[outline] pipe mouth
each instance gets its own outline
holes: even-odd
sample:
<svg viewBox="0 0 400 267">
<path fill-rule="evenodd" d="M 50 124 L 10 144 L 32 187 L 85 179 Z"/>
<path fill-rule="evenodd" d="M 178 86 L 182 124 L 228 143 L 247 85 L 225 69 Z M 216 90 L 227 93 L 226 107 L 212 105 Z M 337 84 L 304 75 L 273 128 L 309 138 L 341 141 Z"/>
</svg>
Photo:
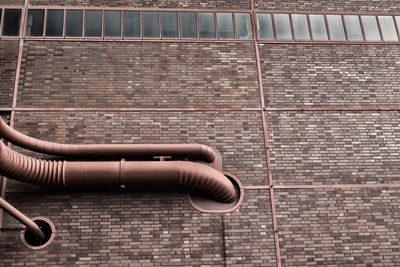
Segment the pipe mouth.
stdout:
<svg viewBox="0 0 400 267">
<path fill-rule="evenodd" d="M 28 229 L 28 228 L 20 232 L 20 239 L 24 246 L 30 249 L 35 250 L 39 250 L 44 248 L 50 245 L 50 243 L 54 240 L 55 236 L 55 227 L 53 223 L 48 219 L 44 217 L 35 217 L 31 219 L 39 226 L 42 231 L 44 235 L 44 237 L 42 240 L 38 240 L 30 229 Z"/>
<path fill-rule="evenodd" d="M 227 172 L 222 173 L 231 181 L 235 188 L 236 192 L 236 198 L 233 202 L 229 203 L 222 203 L 210 198 L 210 196 L 203 192 L 197 189 L 192 189 L 187 195 L 189 203 L 191 204 L 193 208 L 203 213 L 227 213 L 231 212 L 235 210 L 240 206 L 243 201 L 244 197 L 244 191 L 243 186 L 240 181 L 237 177 Z"/>
</svg>

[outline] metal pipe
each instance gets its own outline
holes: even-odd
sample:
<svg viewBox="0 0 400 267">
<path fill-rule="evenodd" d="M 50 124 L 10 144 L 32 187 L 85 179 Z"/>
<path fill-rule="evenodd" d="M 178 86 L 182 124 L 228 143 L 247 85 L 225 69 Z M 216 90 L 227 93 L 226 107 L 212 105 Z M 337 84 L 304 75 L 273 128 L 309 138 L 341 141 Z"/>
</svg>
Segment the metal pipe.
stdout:
<svg viewBox="0 0 400 267">
<path fill-rule="evenodd" d="M 209 146 L 198 144 L 86 144 L 62 144 L 45 141 L 30 137 L 19 132 L 10 127 L 1 117 L 0 120 L 0 136 L 12 143 L 23 148 L 42 153 L 47 154 L 73 158 L 96 157 L 111 157 L 126 158 L 134 156 L 160 156 L 185 157 L 202 161 L 209 163 L 212 167 L 220 171 L 222 170 L 222 159 L 220 154 Z"/>
<path fill-rule="evenodd" d="M 223 174 L 215 169 L 205 165 L 197 163 L 185 161 L 147 161 L 129 162 L 131 161 L 82 162 L 54 161 L 38 159 L 24 155 L 13 150 L 0 141 L 0 175 L 23 182 L 39 185 L 68 186 L 96 188 L 101 187 L 113 188 L 122 187 L 131 188 L 143 186 L 157 187 L 174 186 L 184 185 L 190 188 L 196 188 L 209 195 L 218 201 L 226 203 L 231 203 L 238 199 L 235 187 L 229 179 Z"/>
<path fill-rule="evenodd" d="M 0 196 L 0 208 L 2 209 L 21 223 L 31 230 L 32 234 L 40 241 L 44 239 L 44 235 L 42 231 L 38 225 L 33 221 L 14 207 L 2 198 Z"/>
</svg>

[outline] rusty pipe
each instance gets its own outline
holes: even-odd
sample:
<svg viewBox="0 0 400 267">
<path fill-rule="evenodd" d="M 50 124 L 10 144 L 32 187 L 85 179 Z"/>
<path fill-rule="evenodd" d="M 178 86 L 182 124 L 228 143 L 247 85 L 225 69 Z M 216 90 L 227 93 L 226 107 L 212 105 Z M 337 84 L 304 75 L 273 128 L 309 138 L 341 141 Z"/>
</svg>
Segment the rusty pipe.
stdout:
<svg viewBox="0 0 400 267">
<path fill-rule="evenodd" d="M 231 203 L 236 200 L 236 189 L 230 180 L 223 174 L 217 170 L 202 164 L 185 161 L 143 161 L 135 162 L 120 160 L 122 161 L 90 162 L 77 162 L 42 160 L 27 156 L 13 150 L 0 141 L 0 174 L 9 178 L 23 182 L 39 185 L 65 186 L 97 188 L 100 187 L 115 188 L 120 187 L 133 188 L 137 186 L 141 186 L 160 187 L 173 185 L 177 186 L 182 185 L 192 188 L 196 188 L 208 194 L 217 201 Z"/>
<path fill-rule="evenodd" d="M 7 213 L 31 230 L 32 234 L 36 237 L 38 241 L 40 241 L 44 239 L 44 234 L 38 225 L 32 220 L 22 213 L 17 209 L 7 202 L 7 201 L 0 197 L 0 208 L 7 212 Z"/>
<path fill-rule="evenodd" d="M 189 157 L 209 163 L 214 168 L 220 171 L 222 170 L 222 159 L 220 154 L 208 146 L 200 144 L 63 144 L 45 141 L 30 137 L 17 131 L 12 128 L 0 117 L 0 136 L 12 143 L 23 148 L 41 153 L 66 157 L 82 158 L 83 157 L 103 157 L 101 156 L 124 158 L 132 156 L 168 156 Z"/>
</svg>

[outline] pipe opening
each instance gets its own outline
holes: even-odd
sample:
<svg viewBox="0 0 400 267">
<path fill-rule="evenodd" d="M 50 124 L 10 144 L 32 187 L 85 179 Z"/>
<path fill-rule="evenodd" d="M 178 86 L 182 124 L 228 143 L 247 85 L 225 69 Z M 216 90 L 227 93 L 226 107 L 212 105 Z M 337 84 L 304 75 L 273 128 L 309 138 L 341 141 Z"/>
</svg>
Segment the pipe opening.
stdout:
<svg viewBox="0 0 400 267">
<path fill-rule="evenodd" d="M 55 234 L 55 229 L 54 225 L 49 219 L 42 217 L 39 217 L 31 219 L 39 226 L 45 237 L 41 240 L 39 240 L 29 228 L 28 228 L 21 232 L 20 237 L 21 241 L 27 248 L 35 250 L 42 249 L 46 247 L 51 243 L 54 238 Z"/>
</svg>

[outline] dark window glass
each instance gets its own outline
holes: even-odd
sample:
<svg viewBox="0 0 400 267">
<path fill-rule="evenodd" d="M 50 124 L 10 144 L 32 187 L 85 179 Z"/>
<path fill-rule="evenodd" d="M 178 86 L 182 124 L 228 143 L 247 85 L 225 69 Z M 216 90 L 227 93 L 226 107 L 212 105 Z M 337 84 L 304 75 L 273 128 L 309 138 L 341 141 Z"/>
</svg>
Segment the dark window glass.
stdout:
<svg viewBox="0 0 400 267">
<path fill-rule="evenodd" d="M 181 37 L 184 38 L 195 38 L 197 37 L 196 26 L 196 14 L 193 12 L 181 12 L 180 15 L 180 25 Z"/>
<path fill-rule="evenodd" d="M 104 36 L 109 37 L 120 37 L 121 35 L 121 12 L 119 11 L 105 11 L 104 14 Z"/>
<path fill-rule="evenodd" d="M 10 36 L 18 36 L 19 34 L 20 25 L 21 11 L 20 9 L 6 9 L 4 12 L 3 31 L 3 35 Z"/>
<path fill-rule="evenodd" d="M 77 36 L 82 36 L 82 31 L 83 15 L 83 11 L 81 10 L 67 10 L 66 13 L 66 36 L 76 37 Z"/>
<path fill-rule="evenodd" d="M 328 36 L 325 23 L 324 15 L 309 15 L 313 40 L 328 40 Z"/>
<path fill-rule="evenodd" d="M 85 36 L 92 37 L 101 37 L 102 35 L 102 11 L 98 11 L 88 10 L 85 13 Z"/>
<path fill-rule="evenodd" d="M 198 14 L 199 18 L 199 34 L 200 38 L 215 38 L 214 16 L 214 14 L 212 13 L 200 13 Z"/>
<path fill-rule="evenodd" d="M 378 16 L 378 21 L 379 19 L 380 26 L 382 33 L 383 40 L 388 41 L 398 41 L 398 37 L 397 35 L 395 26 L 394 21 L 392 16 Z"/>
<path fill-rule="evenodd" d="M 177 27 L 178 23 L 177 18 L 177 13 L 175 12 L 162 12 L 161 15 L 162 33 L 162 37 L 165 38 L 174 38 L 178 37 L 178 31 Z"/>
<path fill-rule="evenodd" d="M 292 17 L 294 35 L 297 40 L 310 40 L 310 36 L 307 18 L 307 16 L 303 14 L 293 14 Z"/>
<path fill-rule="evenodd" d="M 363 36 L 361 27 L 359 19 L 360 18 L 356 15 L 345 15 L 344 18 L 347 33 L 349 41 L 363 41 Z"/>
<path fill-rule="evenodd" d="M 151 38 L 159 38 L 159 29 L 158 12 L 143 12 L 143 33 L 144 37 Z"/>
<path fill-rule="evenodd" d="M 331 40 L 337 41 L 341 41 L 346 40 L 346 38 L 343 25 L 342 16 L 340 15 L 327 15 L 327 19 L 329 30 Z"/>
<path fill-rule="evenodd" d="M 233 28 L 233 24 L 232 13 L 217 13 L 217 22 L 218 38 L 225 39 L 233 39 L 234 37 Z"/>
<path fill-rule="evenodd" d="M 140 12 L 138 11 L 124 11 L 124 36 L 127 37 L 140 37 Z"/>
<path fill-rule="evenodd" d="M 40 10 L 32 9 L 33 10 L 28 10 L 28 14 L 26 26 L 26 35 L 29 36 L 43 36 L 44 20 L 44 14 L 45 14 L 44 10 Z"/>
<path fill-rule="evenodd" d="M 292 39 L 292 35 L 289 16 L 288 14 L 274 14 L 274 18 L 276 34 L 278 40 L 290 40 Z"/>
<path fill-rule="evenodd" d="M 365 34 L 365 37 L 367 41 L 379 41 L 381 40 L 378 26 L 377 21 L 375 16 L 361 16 L 361 19 L 362 21 Z"/>
<path fill-rule="evenodd" d="M 236 35 L 237 39 L 251 39 L 252 37 L 252 31 L 250 14 L 248 13 L 235 13 L 235 19 Z"/>
<path fill-rule="evenodd" d="M 273 40 L 274 38 L 272 19 L 271 14 L 258 14 L 256 15 L 257 21 L 257 25 L 259 37 L 261 39 L 269 40 Z"/>
<path fill-rule="evenodd" d="M 63 28 L 64 14 L 64 10 L 48 10 L 47 13 L 46 32 L 46 36 L 62 36 L 63 34 Z"/>
</svg>

